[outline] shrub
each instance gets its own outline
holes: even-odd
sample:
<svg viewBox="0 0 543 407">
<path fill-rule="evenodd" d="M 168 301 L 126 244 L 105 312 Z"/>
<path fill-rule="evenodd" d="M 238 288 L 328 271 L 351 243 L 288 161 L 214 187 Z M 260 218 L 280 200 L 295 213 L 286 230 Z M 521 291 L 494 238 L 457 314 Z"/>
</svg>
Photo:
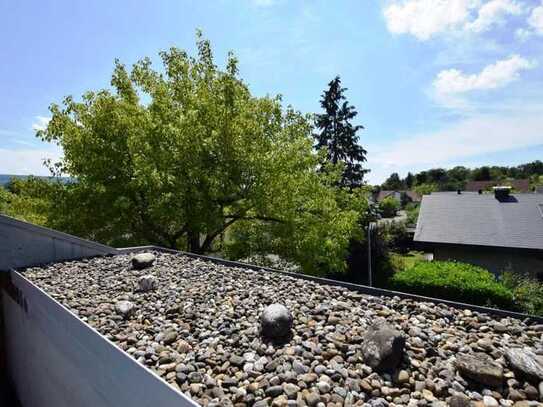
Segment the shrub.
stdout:
<svg viewBox="0 0 543 407">
<path fill-rule="evenodd" d="M 402 291 L 422 295 L 478 305 L 493 306 L 512 310 L 516 310 L 512 291 L 500 282 L 496 281 L 495 277 L 485 269 L 464 263 L 435 261 L 418 263 L 410 269 L 395 274 L 391 280 L 393 288 Z"/>
<path fill-rule="evenodd" d="M 411 203 L 407 205 L 405 209 L 407 213 L 407 224 L 410 225 L 415 225 L 417 224 L 420 207 L 420 205 L 413 203 Z"/>
<path fill-rule="evenodd" d="M 400 203 L 393 197 L 388 196 L 390 197 L 385 198 L 379 205 L 379 208 L 383 217 L 386 218 L 390 218 L 395 216 L 397 212 L 400 208 Z"/>
<path fill-rule="evenodd" d="M 516 274 L 511 272 L 504 272 L 501 277 L 503 284 L 511 290 L 512 290 L 514 298 L 521 311 L 529 314 L 543 316 L 543 284 L 534 279 Z"/>
<path fill-rule="evenodd" d="M 383 240 L 388 250 L 396 251 L 402 253 L 406 253 L 412 245 L 412 239 L 409 235 L 406 226 L 404 222 L 399 221 L 395 222 L 386 223 L 379 225 L 378 235 L 377 238 Z"/>
</svg>

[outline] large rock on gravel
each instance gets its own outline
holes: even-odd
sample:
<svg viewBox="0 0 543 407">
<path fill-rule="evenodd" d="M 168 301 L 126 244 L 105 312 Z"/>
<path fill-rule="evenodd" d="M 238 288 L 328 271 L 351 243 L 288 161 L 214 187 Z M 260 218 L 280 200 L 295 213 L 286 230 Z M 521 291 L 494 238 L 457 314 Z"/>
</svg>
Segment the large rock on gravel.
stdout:
<svg viewBox="0 0 543 407">
<path fill-rule="evenodd" d="M 474 353 L 472 354 L 461 354 L 457 356 L 455 364 L 458 370 L 463 377 L 483 385 L 486 385 L 492 387 L 500 387 L 503 382 L 503 368 L 498 364 L 488 355 L 484 353 Z"/>
<path fill-rule="evenodd" d="M 471 403 L 470 399 L 463 394 L 457 394 L 453 396 L 449 399 L 448 406 L 450 407 L 470 407 Z"/>
<path fill-rule="evenodd" d="M 513 348 L 511 349 L 506 349 L 505 356 L 513 371 L 522 378 L 524 378 L 535 383 L 543 382 L 543 361 L 533 352 L 529 349 Z"/>
<path fill-rule="evenodd" d="M 115 311 L 125 319 L 127 319 L 134 315 L 136 309 L 134 304 L 132 302 L 125 300 L 120 301 L 116 302 L 115 307 Z"/>
<path fill-rule="evenodd" d="M 363 338 L 361 349 L 365 363 L 377 371 L 392 371 L 397 368 L 403 357 L 404 353 L 405 339 L 399 331 L 386 324 L 378 325 L 376 324 L 369 327 Z"/>
<path fill-rule="evenodd" d="M 139 253 L 135 255 L 131 258 L 132 267 L 135 269 L 139 270 L 147 268 L 152 266 L 156 258 L 154 254 L 150 253 Z"/>
<path fill-rule="evenodd" d="M 150 291 L 155 290 L 158 284 L 158 281 L 156 277 L 151 275 L 146 275 L 139 278 L 138 283 L 138 290 L 142 292 L 146 292 Z"/>
<path fill-rule="evenodd" d="M 287 339 L 291 335 L 291 331 L 293 323 L 293 318 L 291 313 L 284 305 L 275 303 L 270 305 L 265 308 L 261 315 L 261 334 L 266 338 L 279 341 Z"/>
</svg>

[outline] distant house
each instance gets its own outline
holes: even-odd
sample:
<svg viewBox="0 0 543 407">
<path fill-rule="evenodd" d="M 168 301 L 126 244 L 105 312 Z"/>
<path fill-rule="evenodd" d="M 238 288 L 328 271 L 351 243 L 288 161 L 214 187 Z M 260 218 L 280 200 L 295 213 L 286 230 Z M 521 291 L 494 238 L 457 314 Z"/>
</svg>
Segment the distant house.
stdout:
<svg viewBox="0 0 543 407">
<path fill-rule="evenodd" d="M 516 192 L 522 192 L 520 193 L 530 192 L 529 179 L 518 179 L 514 180 L 508 181 L 502 183 L 499 181 L 467 181 L 465 189 L 467 191 L 474 192 L 483 191 L 489 189 L 498 185 L 498 184 L 502 184 L 507 186 L 511 186 Z"/>
<path fill-rule="evenodd" d="M 382 190 L 377 194 L 375 199 L 378 203 L 382 202 L 385 198 L 392 197 L 399 202 L 401 202 L 402 193 L 404 193 L 409 201 L 417 203 L 421 201 L 421 196 L 417 192 L 408 190 L 404 191 L 388 190 Z"/>
<path fill-rule="evenodd" d="M 510 270 L 528 274 L 543 280 L 543 195 L 531 193 L 511 194 L 509 187 L 496 187 L 493 194 L 480 194 L 471 192 L 459 193 L 433 193 L 423 197 L 420 209 L 414 240 L 426 250 L 433 252 L 435 260 L 455 260 L 479 265 L 497 274 L 505 270 Z"/>
</svg>

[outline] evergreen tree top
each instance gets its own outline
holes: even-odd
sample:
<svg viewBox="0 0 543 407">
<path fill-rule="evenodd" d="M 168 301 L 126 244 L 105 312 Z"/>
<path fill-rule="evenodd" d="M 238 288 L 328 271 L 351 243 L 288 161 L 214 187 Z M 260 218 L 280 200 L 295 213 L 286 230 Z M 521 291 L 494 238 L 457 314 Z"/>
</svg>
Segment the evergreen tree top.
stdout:
<svg viewBox="0 0 543 407">
<path fill-rule="evenodd" d="M 369 171 L 362 168 L 361 163 L 366 161 L 366 150 L 358 144 L 359 140 L 358 131 L 365 128 L 361 125 L 353 125 L 352 121 L 358 114 L 354 106 L 350 105 L 344 94 L 347 89 L 342 87 L 340 77 L 336 76 L 328 85 L 328 89 L 324 91 L 320 103 L 325 113 L 315 115 L 315 126 L 321 132 L 314 135 L 316 141 L 315 148 L 319 150 L 325 147 L 327 152 L 327 160 L 333 164 L 343 163 L 345 167 L 341 184 L 352 188 L 362 184 L 364 174 Z"/>
</svg>

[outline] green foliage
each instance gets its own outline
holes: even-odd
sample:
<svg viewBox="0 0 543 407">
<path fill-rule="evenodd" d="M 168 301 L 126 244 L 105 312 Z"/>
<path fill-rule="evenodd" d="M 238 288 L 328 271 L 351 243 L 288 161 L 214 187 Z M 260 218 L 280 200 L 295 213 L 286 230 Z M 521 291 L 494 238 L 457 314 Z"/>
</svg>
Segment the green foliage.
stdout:
<svg viewBox="0 0 543 407">
<path fill-rule="evenodd" d="M 504 272 L 501 276 L 501 280 L 505 286 L 509 288 L 513 293 L 516 302 L 519 306 L 522 312 L 523 312 L 533 315 L 543 316 L 543 284 L 534 279 L 511 272 Z"/>
<path fill-rule="evenodd" d="M 401 190 L 405 188 L 405 184 L 400 178 L 398 174 L 399 173 L 392 173 L 387 179 L 381 186 L 383 190 L 397 190 L 395 191 Z"/>
<path fill-rule="evenodd" d="M 406 205 L 405 210 L 407 214 L 407 224 L 410 225 L 416 225 L 418 220 L 418 217 L 420 209 L 420 205 L 417 203 L 410 203 Z"/>
<path fill-rule="evenodd" d="M 0 187 L 0 213 L 22 220 L 39 225 L 46 225 L 47 221 L 47 216 L 50 210 L 51 204 L 51 197 L 56 186 L 56 183 L 34 177 L 29 177 L 24 179 L 12 179 L 9 184 L 9 190 Z"/>
<path fill-rule="evenodd" d="M 403 180 L 399 178 L 398 174 L 393 173 L 383 185 L 383 189 L 400 189 L 404 185 L 409 189 L 416 189 L 426 185 L 436 185 L 432 191 L 452 191 L 465 189 L 466 183 L 472 180 L 506 182 L 511 180 L 527 178 L 530 179 L 530 186 L 533 187 L 543 184 L 539 177 L 543 176 L 543 161 L 537 160 L 532 162 L 512 167 L 500 166 L 484 166 L 477 168 L 470 169 L 463 166 L 457 166 L 451 169 L 436 168 L 424 171 L 414 174 L 408 173 Z"/>
<path fill-rule="evenodd" d="M 50 109 L 53 116 L 46 130 L 37 133 L 42 139 L 60 144 L 64 152 L 63 160 L 49 165 L 53 172 L 72 175 L 78 181 L 64 187 L 55 194 L 49 225 L 58 229 L 114 245 L 126 245 L 150 243 L 199 253 L 220 250 L 239 255 L 245 243 L 251 251 L 269 250 L 304 266 L 304 270 L 317 273 L 322 268 L 345 269 L 344 255 L 349 241 L 357 231 L 357 223 L 365 209 L 344 190 L 337 188 L 344 166 L 330 164 L 323 173 L 317 171 L 320 161 L 312 146 L 310 117 L 289 108 L 282 109 L 280 97 L 253 97 L 239 76 L 237 59 L 229 53 L 224 72 L 215 65 L 210 44 L 198 34 L 197 42 L 198 54 L 194 58 L 176 47 L 161 53 L 163 69 L 154 70 L 149 59 L 142 59 L 129 70 L 117 60 L 111 82 L 112 90 L 89 91 L 79 101 L 67 96 L 61 106 L 53 104 Z"/>
<path fill-rule="evenodd" d="M 407 270 L 415 266 L 418 262 L 426 261 L 422 252 L 414 251 L 410 251 L 404 254 L 396 253 L 390 253 L 391 263 L 393 264 L 395 272 L 399 272 Z"/>
<path fill-rule="evenodd" d="M 354 188 L 363 186 L 363 177 L 369 171 L 362 168 L 362 163 L 366 161 L 366 151 L 359 143 L 358 131 L 364 128 L 360 125 L 354 125 L 350 122 L 359 114 L 351 104 L 350 106 L 343 93 L 348 89 L 341 87 L 341 81 L 339 75 L 328 84 L 329 88 L 324 92 L 320 103 L 325 113 L 315 115 L 315 125 L 320 132 L 314 135 L 316 142 L 315 148 L 325 153 L 327 162 L 336 165 L 342 163 L 343 169 L 339 185 L 343 187 Z"/>
<path fill-rule="evenodd" d="M 386 218 L 391 218 L 395 216 L 397 212 L 400 208 L 400 204 L 394 197 L 390 196 L 382 200 L 379 204 L 379 208 L 383 217 Z"/>
<path fill-rule="evenodd" d="M 349 244 L 352 239 L 363 241 L 362 229 L 358 226 L 367 212 L 367 202 L 366 193 L 360 189 L 349 193 L 345 190 L 340 189 L 333 194 L 322 196 L 299 195 L 300 205 L 306 209 L 293 217 L 290 222 L 282 223 L 252 222 L 240 222 L 231 228 L 225 241 L 224 251 L 227 257 L 237 259 L 252 256 L 259 253 L 273 253 L 301 265 L 304 272 L 316 275 L 323 275 L 331 273 L 342 272 L 346 270 L 345 260 L 347 256 Z"/>
<path fill-rule="evenodd" d="M 435 262 L 419 262 L 413 267 L 402 272 L 396 273 L 391 280 L 394 289 L 401 291 L 432 297 L 479 305 L 494 306 L 506 309 L 516 309 L 512 291 L 503 284 L 497 281 L 493 275 L 483 268 L 463 263 L 434 261 Z"/>
<path fill-rule="evenodd" d="M 439 188 L 437 184 L 433 183 L 425 183 L 417 185 L 412 189 L 420 195 L 426 195 L 430 194 L 439 190 Z"/>
</svg>

